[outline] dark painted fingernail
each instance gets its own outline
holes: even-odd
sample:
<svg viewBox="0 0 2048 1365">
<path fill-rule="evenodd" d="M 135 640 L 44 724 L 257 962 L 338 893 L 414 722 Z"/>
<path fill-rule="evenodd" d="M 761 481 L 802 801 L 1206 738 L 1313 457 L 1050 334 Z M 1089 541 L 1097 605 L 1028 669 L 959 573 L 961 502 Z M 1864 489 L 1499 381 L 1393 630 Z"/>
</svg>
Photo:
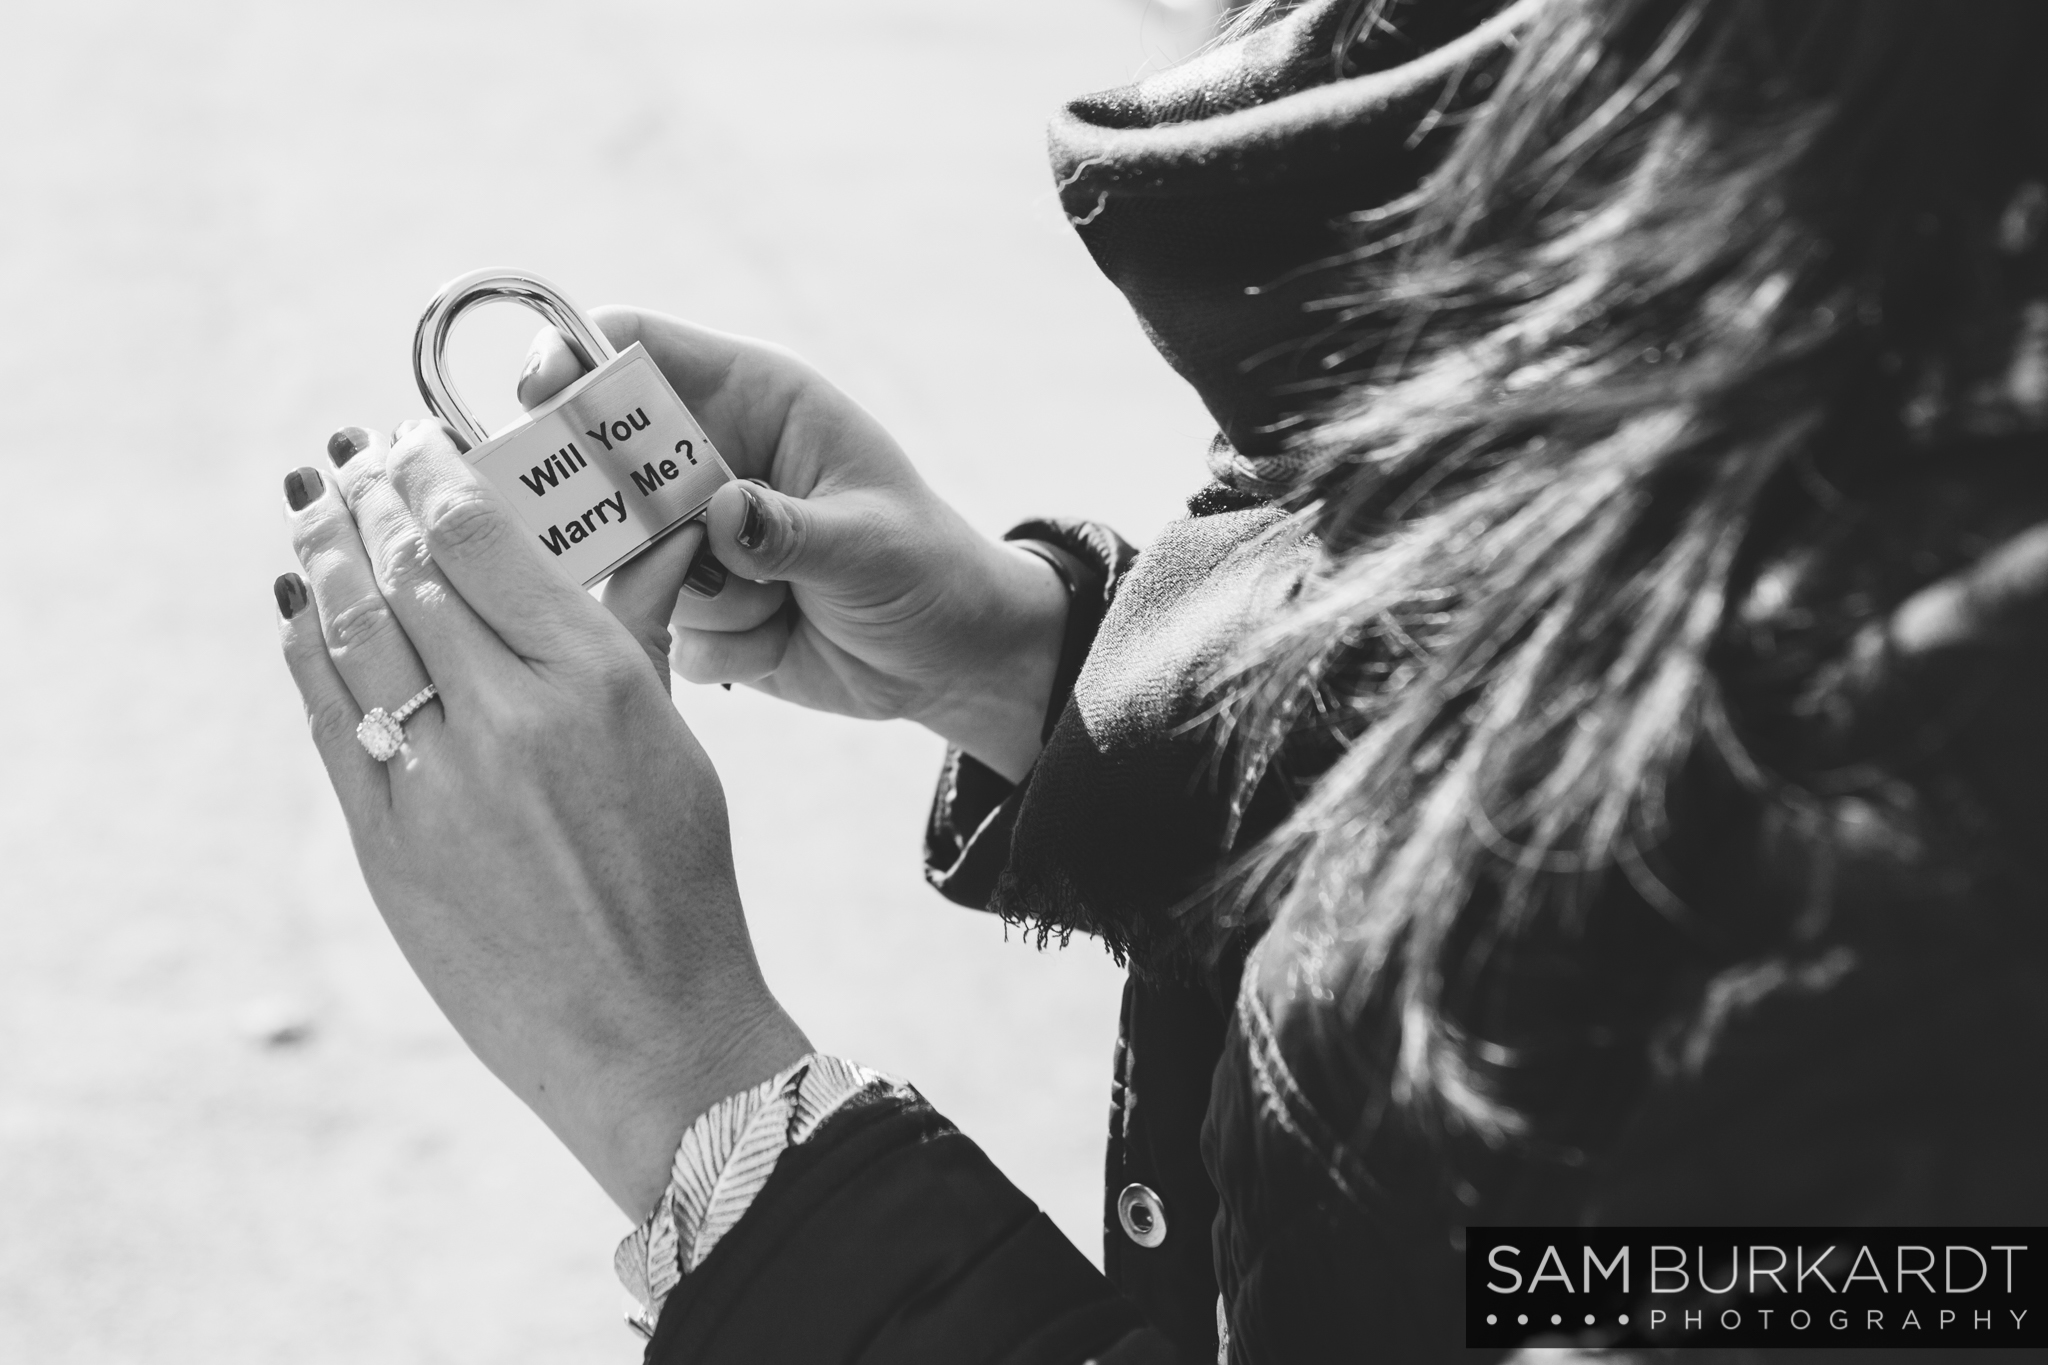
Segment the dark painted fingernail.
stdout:
<svg viewBox="0 0 2048 1365">
<path fill-rule="evenodd" d="M 308 599 L 308 591 L 302 579 L 296 573 L 285 573 L 274 581 L 274 594 L 278 610 L 283 618 L 289 620 L 303 607 Z"/>
<path fill-rule="evenodd" d="M 324 487 L 322 478 L 318 471 L 309 467 L 303 467 L 285 476 L 284 491 L 289 508 L 293 511 L 301 510 L 320 495 Z"/>
<path fill-rule="evenodd" d="M 358 427 L 350 426 L 339 429 L 331 435 L 327 443 L 327 452 L 333 464 L 338 468 L 344 466 L 355 455 L 367 447 L 370 442 L 370 434 Z"/>
<path fill-rule="evenodd" d="M 685 590 L 700 598 L 713 598 L 721 592 L 728 579 L 728 569 L 712 554 L 707 551 L 700 550 L 690 567 L 683 584 Z"/>
<path fill-rule="evenodd" d="M 742 548 L 750 550 L 759 548 L 765 533 L 765 525 L 760 496 L 749 489 L 743 487 L 742 492 L 745 505 L 742 521 L 736 533 L 735 539 Z"/>
</svg>

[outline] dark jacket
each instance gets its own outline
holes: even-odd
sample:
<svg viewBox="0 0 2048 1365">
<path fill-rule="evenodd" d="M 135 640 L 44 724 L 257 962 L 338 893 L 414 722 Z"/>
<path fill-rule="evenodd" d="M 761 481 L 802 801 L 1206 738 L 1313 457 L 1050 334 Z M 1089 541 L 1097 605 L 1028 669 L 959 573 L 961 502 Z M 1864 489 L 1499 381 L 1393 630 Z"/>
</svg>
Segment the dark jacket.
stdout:
<svg viewBox="0 0 2048 1365">
<path fill-rule="evenodd" d="M 1358 1087 L 1371 1046 L 1289 999 L 1290 964 L 1223 920 L 1206 892 L 1230 858 L 1268 830 L 1331 757 L 1311 737 L 1292 744 L 1248 800 L 1234 801 L 1201 718 L 1214 666 L 1246 631 L 1284 605 L 1315 553 L 1265 502 L 1289 477 L 1284 435 L 1297 421 L 1303 308 L 1321 286 L 1313 268 L 1343 248 L 1342 218 L 1405 193 L 1441 150 L 1447 96 L 1482 87 L 1513 27 L 1472 3 L 1397 6 L 1395 31 L 1359 47 L 1342 41 L 1355 6 L 1324 0 L 1146 84 L 1074 102 L 1051 130 L 1061 201 L 1097 261 L 1219 422 L 1210 487 L 1142 554 L 1089 523 L 1030 522 L 1012 534 L 1051 547 L 1076 592 L 1056 711 L 1035 769 L 1015 788 L 962 754 L 949 755 L 928 829 L 927 873 L 944 895 L 1053 935 L 1095 934 L 1128 961 L 1106 1160 L 1104 1273 L 1098 1274 L 962 1135 L 920 1102 L 855 1107 L 784 1158 L 754 1208 L 669 1298 L 647 1357 L 658 1362 L 849 1361 L 1132 1365 L 1216 1360 L 1221 1320 L 1233 1362 L 1465 1359 L 1461 1310 L 1463 1229 L 1476 1224 L 2006 1222 L 2048 1210 L 2048 1177 L 2031 1154 L 2048 1110 L 2038 1078 L 2003 1086 L 1986 1041 L 2048 1058 L 2048 987 L 2037 934 L 2019 954 L 2005 924 L 1928 939 L 1862 921 L 1787 953 L 1696 942 L 1667 929 L 1538 951 L 1608 953 L 1641 990 L 1592 999 L 1560 985 L 1559 1012 L 1616 1030 L 1612 1053 L 1568 1084 L 1572 1138 L 1467 1151 L 1419 1124 L 1369 1121 L 1386 1099 Z M 2010 517 L 2048 517 L 2048 481 L 2002 465 Z M 1748 809 L 1715 813 L 1708 843 L 1767 844 L 1769 820 Z M 1879 535 L 1924 531 L 1928 499 L 1902 488 Z M 2030 788 L 2005 814 L 2039 810 Z"/>
</svg>

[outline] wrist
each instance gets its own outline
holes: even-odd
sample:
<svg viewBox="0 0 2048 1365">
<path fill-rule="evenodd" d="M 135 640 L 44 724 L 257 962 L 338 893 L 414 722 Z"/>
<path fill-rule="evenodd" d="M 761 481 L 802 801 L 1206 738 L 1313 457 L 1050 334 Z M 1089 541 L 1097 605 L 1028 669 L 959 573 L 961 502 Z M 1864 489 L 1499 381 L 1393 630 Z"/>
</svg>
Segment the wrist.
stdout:
<svg viewBox="0 0 2048 1365">
<path fill-rule="evenodd" d="M 768 1080 L 811 1050 L 807 1038 L 759 982 L 746 1000 L 689 1012 L 692 1018 L 676 1020 L 644 1048 L 613 1044 L 595 1049 L 579 1063 L 562 1068 L 573 1079 L 543 1111 L 543 1118 L 626 1216 L 636 1222 L 645 1218 L 666 1188 L 677 1146 L 692 1123 L 719 1101 Z"/>
<path fill-rule="evenodd" d="M 1019 781 L 1029 771 L 1041 747 L 1046 714 L 1058 669 L 1069 603 L 1067 590 L 1058 573 L 1039 555 L 1006 543 L 989 545 L 987 605 L 978 614 L 985 644 L 976 652 L 981 664 L 943 702 L 917 719 L 929 729 L 1008 780 Z"/>
</svg>

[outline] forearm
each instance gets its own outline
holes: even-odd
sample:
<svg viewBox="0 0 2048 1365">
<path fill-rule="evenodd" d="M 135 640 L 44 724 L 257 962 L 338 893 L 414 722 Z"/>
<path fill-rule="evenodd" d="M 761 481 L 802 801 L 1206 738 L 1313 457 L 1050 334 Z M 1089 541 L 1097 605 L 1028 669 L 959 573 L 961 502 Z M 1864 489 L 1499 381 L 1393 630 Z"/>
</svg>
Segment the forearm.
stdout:
<svg viewBox="0 0 2048 1365">
<path fill-rule="evenodd" d="M 783 1071 L 810 1050 L 804 1034 L 762 986 L 745 1003 L 709 1010 L 697 1028 L 668 1035 L 667 1045 L 602 1056 L 559 1068 L 562 1082 L 528 1098 L 533 1107 L 623 1213 L 638 1222 L 654 1208 L 669 1179 L 671 1161 L 685 1132 L 712 1106 Z"/>
</svg>

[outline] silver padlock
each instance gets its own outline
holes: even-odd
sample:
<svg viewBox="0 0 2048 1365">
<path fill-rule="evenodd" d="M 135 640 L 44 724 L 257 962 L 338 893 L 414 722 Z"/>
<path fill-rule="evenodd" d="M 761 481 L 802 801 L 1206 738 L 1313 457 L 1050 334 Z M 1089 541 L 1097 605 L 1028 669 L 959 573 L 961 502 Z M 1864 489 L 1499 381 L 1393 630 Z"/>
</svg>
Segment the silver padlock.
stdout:
<svg viewBox="0 0 2048 1365">
<path fill-rule="evenodd" d="M 718 451 L 640 343 L 617 353 L 584 315 L 548 282 L 528 272 L 490 268 L 463 275 L 440 288 L 421 317 L 414 339 L 414 368 L 419 389 L 431 411 L 453 429 L 470 462 L 504 494 L 554 561 L 585 587 L 595 584 L 677 527 L 700 515 L 716 489 L 733 477 Z M 491 438 L 449 385 L 441 367 L 446 340 L 455 323 L 469 308 L 496 298 L 523 303 L 561 331 L 588 371 L 511 429 Z"/>
</svg>

